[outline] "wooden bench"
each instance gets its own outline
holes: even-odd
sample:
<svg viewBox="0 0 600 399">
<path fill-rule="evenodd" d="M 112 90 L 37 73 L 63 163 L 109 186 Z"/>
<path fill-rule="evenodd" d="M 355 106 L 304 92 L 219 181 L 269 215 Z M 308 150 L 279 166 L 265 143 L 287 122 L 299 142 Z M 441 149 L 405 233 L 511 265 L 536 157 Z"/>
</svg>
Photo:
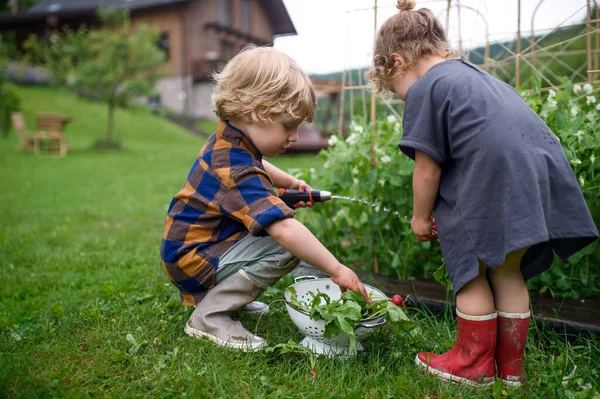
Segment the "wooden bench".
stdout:
<svg viewBox="0 0 600 399">
<path fill-rule="evenodd" d="M 59 156 L 65 156 L 68 148 L 64 134 L 64 129 L 66 125 L 72 121 L 72 117 L 56 113 L 38 113 L 36 116 L 36 133 L 39 137 L 37 148 L 34 145 L 34 152 L 39 154 L 40 150 L 39 142 L 42 140 L 48 140 L 55 141 L 58 145 L 57 149 Z"/>
</svg>

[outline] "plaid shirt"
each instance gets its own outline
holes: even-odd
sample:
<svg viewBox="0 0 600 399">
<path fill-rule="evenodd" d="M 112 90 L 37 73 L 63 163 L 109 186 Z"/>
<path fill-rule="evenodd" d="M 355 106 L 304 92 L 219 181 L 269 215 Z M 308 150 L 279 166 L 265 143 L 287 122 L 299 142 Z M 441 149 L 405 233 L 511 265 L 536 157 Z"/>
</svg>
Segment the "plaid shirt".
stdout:
<svg viewBox="0 0 600 399">
<path fill-rule="evenodd" d="M 262 155 L 248 137 L 241 131 L 221 121 L 216 132 L 207 141 L 190 171 L 186 181 L 169 206 L 161 248 L 161 255 L 163 267 L 170 279 L 178 287 L 184 305 L 189 306 L 199 303 L 206 293 L 214 284 L 220 256 L 248 233 L 257 236 L 267 235 L 265 228 L 279 219 L 294 217 L 295 212 L 284 204 L 275 194 L 273 183 L 262 163 Z"/>
</svg>

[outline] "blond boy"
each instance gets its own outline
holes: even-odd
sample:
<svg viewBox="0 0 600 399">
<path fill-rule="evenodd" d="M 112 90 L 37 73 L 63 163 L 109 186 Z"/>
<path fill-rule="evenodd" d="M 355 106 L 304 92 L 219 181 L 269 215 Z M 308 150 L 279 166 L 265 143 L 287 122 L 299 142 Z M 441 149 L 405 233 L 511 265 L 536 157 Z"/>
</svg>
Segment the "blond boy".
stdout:
<svg viewBox="0 0 600 399">
<path fill-rule="evenodd" d="M 250 47 L 235 56 L 215 78 L 217 86 L 213 95 L 214 111 L 220 119 L 218 128 L 203 147 L 184 184 L 172 201 L 168 211 L 161 249 L 164 269 L 173 283 L 178 287 L 184 306 L 196 306 L 185 327 L 187 335 L 206 338 L 218 345 L 247 351 L 263 349 L 266 341 L 246 330 L 240 322 L 230 319 L 235 311 L 264 312 L 268 306 L 254 301 L 262 292 L 296 267 L 303 260 L 327 273 L 341 289 L 359 290 L 366 296 L 365 288 L 354 272 L 339 262 L 313 235 L 304 225 L 294 219 L 295 212 L 284 204 L 275 194 L 274 187 L 307 190 L 310 186 L 277 168 L 262 158 L 275 156 L 297 140 L 299 123 L 312 121 L 315 114 L 316 98 L 309 78 L 292 59 L 275 49 L 267 47 Z"/>
</svg>

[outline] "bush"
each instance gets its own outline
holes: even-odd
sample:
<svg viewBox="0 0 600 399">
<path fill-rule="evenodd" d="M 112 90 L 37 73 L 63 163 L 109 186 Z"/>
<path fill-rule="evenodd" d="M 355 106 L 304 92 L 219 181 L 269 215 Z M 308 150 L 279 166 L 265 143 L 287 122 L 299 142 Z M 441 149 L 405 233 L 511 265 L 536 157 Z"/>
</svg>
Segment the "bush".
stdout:
<svg viewBox="0 0 600 399">
<path fill-rule="evenodd" d="M 300 217 L 329 249 L 344 262 L 368 270 L 372 270 L 376 253 L 382 274 L 401 278 L 428 277 L 443 263 L 438 243 L 418 243 L 409 227 L 412 214 L 412 178 L 413 162 L 398 151 L 397 144 L 401 137 L 401 122 L 391 115 L 378 122 L 374 146 L 377 162 L 371 167 L 371 127 L 360 120 L 352 122 L 347 140 L 339 135 L 330 137 L 330 148 L 321 152 L 326 161 L 323 171 L 295 171 L 300 177 L 310 182 L 314 187 L 331 191 L 335 195 L 359 198 L 371 204 L 334 199 L 324 206 L 315 206 L 311 212 L 301 212 Z M 539 114 L 559 137 L 579 182 L 596 224 L 600 221 L 600 174 L 595 157 L 600 154 L 600 108 L 590 86 L 567 85 L 565 90 L 543 94 L 538 90 L 524 96 L 529 105 Z M 564 262 L 557 258 L 552 270 L 529 281 L 530 289 L 555 296 L 592 297 L 600 293 L 600 274 L 594 266 L 600 264 L 600 246 L 594 244 Z"/>
</svg>

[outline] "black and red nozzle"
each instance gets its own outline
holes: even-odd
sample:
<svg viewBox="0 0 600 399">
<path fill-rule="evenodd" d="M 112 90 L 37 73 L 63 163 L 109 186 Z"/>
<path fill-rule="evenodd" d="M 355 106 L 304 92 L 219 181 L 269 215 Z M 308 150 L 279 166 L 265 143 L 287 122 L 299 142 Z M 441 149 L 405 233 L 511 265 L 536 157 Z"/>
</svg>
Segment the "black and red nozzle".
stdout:
<svg viewBox="0 0 600 399">
<path fill-rule="evenodd" d="M 306 190 L 305 192 L 301 192 L 298 190 L 286 189 L 280 188 L 278 192 L 279 194 L 279 198 L 288 206 L 295 209 L 295 205 L 301 202 L 324 202 L 331 199 L 332 195 L 330 192 L 321 190 Z"/>
</svg>

